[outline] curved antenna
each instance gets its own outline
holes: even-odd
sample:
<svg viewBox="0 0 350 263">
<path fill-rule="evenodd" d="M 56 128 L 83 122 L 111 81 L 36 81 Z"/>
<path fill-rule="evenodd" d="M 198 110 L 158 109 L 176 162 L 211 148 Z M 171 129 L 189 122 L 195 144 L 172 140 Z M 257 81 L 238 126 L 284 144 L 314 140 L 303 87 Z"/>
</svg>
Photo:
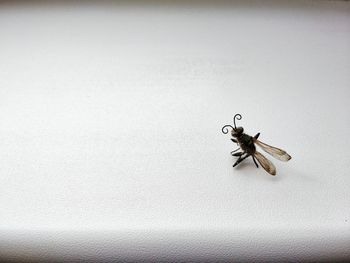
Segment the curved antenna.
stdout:
<svg viewBox="0 0 350 263">
<path fill-rule="evenodd" d="M 233 129 L 235 128 L 231 125 L 226 125 L 222 127 L 222 132 L 225 134 L 227 134 L 229 131 L 227 127 L 229 127 Z"/>
<path fill-rule="evenodd" d="M 241 114 L 237 114 L 235 115 L 234 116 L 233 120 L 235 128 L 236 129 L 237 128 L 236 125 L 235 121 L 237 117 L 238 120 L 241 120 L 242 118 Z"/>
</svg>

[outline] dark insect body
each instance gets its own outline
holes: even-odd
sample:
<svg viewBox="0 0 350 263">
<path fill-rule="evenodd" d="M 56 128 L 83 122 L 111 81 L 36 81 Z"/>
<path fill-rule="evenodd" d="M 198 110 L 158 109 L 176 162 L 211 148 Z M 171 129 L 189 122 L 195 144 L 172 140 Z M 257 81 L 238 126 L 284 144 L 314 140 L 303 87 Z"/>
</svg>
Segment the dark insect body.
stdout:
<svg viewBox="0 0 350 263">
<path fill-rule="evenodd" d="M 256 150 L 255 144 L 268 153 L 277 159 L 283 161 L 289 161 L 292 157 L 286 152 L 278 148 L 269 145 L 262 142 L 258 140 L 260 133 L 258 133 L 253 137 L 244 133 L 243 127 L 236 127 L 235 119 L 241 120 L 242 116 L 240 114 L 236 114 L 233 119 L 234 127 L 230 125 L 226 125 L 222 128 L 222 132 L 227 135 L 228 131 L 228 127 L 232 128 L 231 133 L 231 140 L 239 145 L 239 148 L 231 152 L 231 156 L 239 157 L 233 165 L 233 168 L 247 158 L 251 156 L 257 168 L 259 167 L 257 160 L 263 168 L 271 175 L 276 175 L 276 168 L 266 157 Z M 238 152 L 238 150 L 242 150 Z"/>
</svg>

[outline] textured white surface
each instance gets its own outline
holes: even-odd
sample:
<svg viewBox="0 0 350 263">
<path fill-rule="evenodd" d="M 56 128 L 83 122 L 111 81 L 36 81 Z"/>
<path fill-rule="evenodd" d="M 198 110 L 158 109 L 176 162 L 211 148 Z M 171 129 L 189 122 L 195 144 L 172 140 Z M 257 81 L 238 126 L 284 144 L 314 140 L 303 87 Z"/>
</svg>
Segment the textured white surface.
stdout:
<svg viewBox="0 0 350 263">
<path fill-rule="evenodd" d="M 310 2 L 294 4 L 267 3 L 204 5 L 145 5 L 141 4 L 69 5 L 0 5 L 0 257 L 87 259 L 205 259 L 240 260 L 350 258 L 350 177 L 349 173 L 350 95 L 350 4 L 343 2 Z M 234 113 L 242 113 L 243 119 L 239 122 L 251 136 L 260 131 L 262 141 L 287 150 L 294 157 L 289 163 L 282 163 L 269 157 L 277 167 L 277 176 L 273 177 L 255 167 L 250 159 L 233 170 L 234 159 L 228 154 L 235 148 L 228 136 L 221 133 L 221 126 L 232 122 Z"/>
</svg>

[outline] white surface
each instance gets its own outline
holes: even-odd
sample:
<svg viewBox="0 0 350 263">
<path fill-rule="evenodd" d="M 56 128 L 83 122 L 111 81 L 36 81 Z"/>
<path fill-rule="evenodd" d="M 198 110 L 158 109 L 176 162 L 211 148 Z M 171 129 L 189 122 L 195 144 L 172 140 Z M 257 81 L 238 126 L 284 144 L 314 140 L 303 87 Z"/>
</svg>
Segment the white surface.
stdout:
<svg viewBox="0 0 350 263">
<path fill-rule="evenodd" d="M 33 5 L 0 5 L 0 232 L 0 257 L 64 258 L 175 259 L 234 259 L 238 260 L 350 258 L 350 177 L 349 173 L 350 95 L 350 4 L 343 2 L 310 2 L 289 5 L 270 2 L 266 4 L 174 5 Z M 273 177 L 255 167 L 251 159 L 233 170 L 230 151 L 236 148 L 227 135 L 221 133 L 221 126 L 231 123 L 234 113 L 242 113 L 243 119 L 239 122 L 251 136 L 260 131 L 262 141 L 287 150 L 294 158 L 285 164 L 269 157 L 277 167 L 277 176 Z"/>
</svg>

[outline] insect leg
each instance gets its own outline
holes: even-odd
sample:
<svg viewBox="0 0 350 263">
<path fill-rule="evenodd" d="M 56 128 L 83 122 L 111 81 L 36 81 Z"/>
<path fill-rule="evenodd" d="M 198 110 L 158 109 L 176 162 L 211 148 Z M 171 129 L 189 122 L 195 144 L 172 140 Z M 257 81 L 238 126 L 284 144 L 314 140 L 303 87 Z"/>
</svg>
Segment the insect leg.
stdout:
<svg viewBox="0 0 350 263">
<path fill-rule="evenodd" d="M 237 159 L 238 160 L 234 163 L 233 167 L 234 167 L 240 163 L 241 162 L 248 157 L 249 157 L 249 154 L 245 155 L 247 156 L 242 157 L 242 156 L 244 153 Z"/>
<path fill-rule="evenodd" d="M 237 143 L 237 140 L 232 138 L 230 139 L 235 143 Z"/>
<path fill-rule="evenodd" d="M 255 159 L 254 155 L 252 155 L 253 160 L 257 168 L 259 167 Z"/>
<path fill-rule="evenodd" d="M 233 165 L 234 168 L 237 164 L 239 164 L 240 160 L 241 160 L 241 156 L 240 156 Z"/>
<path fill-rule="evenodd" d="M 254 140 L 257 140 L 260 134 L 261 133 L 257 133 L 254 137 Z"/>
<path fill-rule="evenodd" d="M 240 157 L 245 153 L 243 152 L 239 152 L 237 153 L 233 153 L 232 156 L 236 156 Z"/>
<path fill-rule="evenodd" d="M 231 155 L 234 155 L 232 154 L 240 149 L 241 148 L 237 148 L 237 149 L 231 152 Z"/>
</svg>

